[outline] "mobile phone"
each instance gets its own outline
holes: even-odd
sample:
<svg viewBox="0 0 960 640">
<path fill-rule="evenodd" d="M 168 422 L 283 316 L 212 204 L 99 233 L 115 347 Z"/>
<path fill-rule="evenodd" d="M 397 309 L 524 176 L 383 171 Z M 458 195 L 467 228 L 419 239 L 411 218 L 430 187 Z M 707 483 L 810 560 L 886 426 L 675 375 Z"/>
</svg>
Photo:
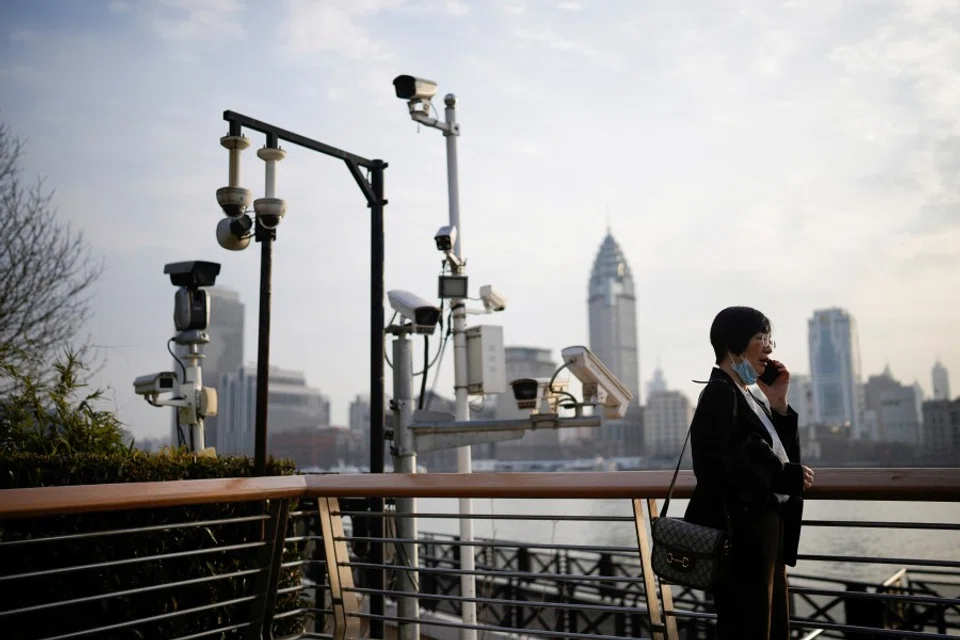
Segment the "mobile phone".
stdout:
<svg viewBox="0 0 960 640">
<path fill-rule="evenodd" d="M 778 367 L 771 362 L 767 360 L 764 371 L 758 378 L 758 380 L 769 386 L 773 384 L 778 378 L 780 374 Z"/>
</svg>

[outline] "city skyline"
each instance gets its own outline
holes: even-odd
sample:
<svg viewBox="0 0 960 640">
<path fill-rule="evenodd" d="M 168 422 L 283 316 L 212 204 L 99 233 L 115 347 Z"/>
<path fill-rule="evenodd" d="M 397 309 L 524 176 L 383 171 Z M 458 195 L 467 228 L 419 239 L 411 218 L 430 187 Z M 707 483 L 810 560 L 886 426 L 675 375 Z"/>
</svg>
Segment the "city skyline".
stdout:
<svg viewBox="0 0 960 640">
<path fill-rule="evenodd" d="M 170 411 L 152 408 L 131 392 L 135 376 L 168 368 L 172 288 L 162 272 L 164 263 L 201 258 L 223 264 L 218 284 L 236 290 L 251 312 L 258 304 L 257 252 L 228 253 L 218 247 L 213 232 L 222 215 L 213 194 L 228 182 L 222 111 L 233 110 L 371 158 L 386 159 L 386 286 L 434 297 L 439 261 L 432 234 L 448 221 L 444 145 L 439 136 L 420 134 L 390 82 L 400 72 L 428 77 L 459 98 L 461 235 L 473 296 L 488 282 L 510 298 L 507 310 L 496 316 L 470 316 L 470 323 L 502 324 L 507 345 L 543 345 L 555 350 L 590 339 L 582 299 L 607 212 L 635 281 L 642 370 L 660 359 L 666 379 L 692 397 L 713 360 L 707 333 L 714 314 L 725 306 L 748 303 L 772 318 L 780 359 L 798 373 L 808 369 L 806 323 L 811 310 L 841 305 L 858 319 L 863 372 L 880 372 L 888 361 L 907 383 L 919 379 L 929 396 L 933 359 L 960 372 L 960 301 L 948 293 L 960 287 L 956 112 L 960 107 L 960 42 L 944 24 L 960 24 L 960 7 L 933 2 L 857 8 L 833 3 L 725 3 L 693 10 L 678 4 L 606 3 L 450 3 L 431 0 L 291 0 L 268 6 L 239 0 L 70 2 L 14 0 L 0 4 L 0 72 L 5 88 L 0 117 L 26 143 L 23 176 L 45 178 L 62 218 L 84 233 L 107 267 L 92 300 L 93 319 L 84 330 L 107 359 L 97 378 L 121 419 L 135 435 L 167 435 Z M 275 246 L 271 361 L 302 368 L 311 384 L 332 396 L 335 422 L 345 424 L 348 397 L 369 391 L 369 209 L 344 166 L 291 147 L 277 171 L 277 193 L 289 205 Z M 258 197 L 264 193 L 264 167 L 251 148 L 244 157 L 240 180 Z M 442 362 L 437 392 L 452 393 L 452 357 Z M 254 316 L 245 327 L 245 353 L 256 353 Z M 582 78 L 585 91 L 570 91 L 570 78 Z"/>
</svg>

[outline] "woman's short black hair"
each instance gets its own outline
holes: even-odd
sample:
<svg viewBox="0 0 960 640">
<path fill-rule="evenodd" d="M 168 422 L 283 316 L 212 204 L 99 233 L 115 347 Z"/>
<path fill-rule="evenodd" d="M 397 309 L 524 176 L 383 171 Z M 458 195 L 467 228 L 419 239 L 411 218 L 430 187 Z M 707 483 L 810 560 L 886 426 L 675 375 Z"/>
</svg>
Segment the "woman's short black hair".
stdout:
<svg viewBox="0 0 960 640">
<path fill-rule="evenodd" d="M 740 306 L 732 306 L 724 309 L 717 314 L 713 321 L 710 331 L 710 341 L 715 353 L 717 365 L 729 354 L 740 355 L 746 350 L 750 340 L 758 333 L 770 333 L 771 327 L 769 319 L 760 311 L 750 307 Z"/>
</svg>

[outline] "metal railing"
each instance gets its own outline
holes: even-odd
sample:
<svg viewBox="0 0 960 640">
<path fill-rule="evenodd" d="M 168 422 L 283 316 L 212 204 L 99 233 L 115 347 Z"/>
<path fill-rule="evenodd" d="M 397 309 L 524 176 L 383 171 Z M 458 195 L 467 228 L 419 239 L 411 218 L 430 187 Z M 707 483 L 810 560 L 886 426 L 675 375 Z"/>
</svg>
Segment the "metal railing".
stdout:
<svg viewBox="0 0 960 640">
<path fill-rule="evenodd" d="M 669 472 L 373 475 L 326 475 L 0 490 L 0 589 L 13 596 L 0 599 L 2 638 L 57 640 L 72 638 L 333 638 L 385 638 L 395 633 L 447 640 L 461 627 L 460 605 L 467 600 L 478 604 L 477 630 L 489 640 L 502 635 L 562 638 L 710 638 L 714 628 L 710 596 L 660 583 L 650 569 L 649 523 L 669 482 Z M 889 554 L 804 553 L 790 583 L 795 638 L 939 638 L 960 631 L 960 555 L 919 558 L 908 547 Z M 821 469 L 807 500 L 960 502 L 960 469 Z M 413 541 L 396 536 L 396 512 L 370 512 L 368 499 L 433 499 L 461 497 L 527 501 L 516 513 L 474 513 L 471 518 L 490 523 L 514 522 L 510 537 L 461 542 L 453 535 L 425 532 Z M 960 522 L 877 522 L 862 520 L 806 520 L 804 530 L 862 532 L 897 530 L 949 537 L 958 549 Z M 886 567 L 885 579 L 874 582 L 807 571 L 804 567 L 861 565 Z M 477 598 L 460 596 L 461 557 L 474 553 Z M 441 528 L 458 514 L 420 508 L 421 529 Z M 614 545 L 582 538 L 585 523 L 623 533 Z M 575 507 L 601 500 L 623 507 L 616 513 L 577 513 Z M 683 472 L 674 496 L 688 498 L 695 480 Z M 419 616 L 401 616 L 396 603 L 414 597 Z M 417 545 L 420 562 L 415 568 L 404 561 L 410 544 Z M 384 572 L 386 589 L 371 589 L 373 572 Z M 377 597 L 386 602 L 381 615 L 368 605 Z M 417 594 L 402 590 L 412 582 Z"/>
</svg>

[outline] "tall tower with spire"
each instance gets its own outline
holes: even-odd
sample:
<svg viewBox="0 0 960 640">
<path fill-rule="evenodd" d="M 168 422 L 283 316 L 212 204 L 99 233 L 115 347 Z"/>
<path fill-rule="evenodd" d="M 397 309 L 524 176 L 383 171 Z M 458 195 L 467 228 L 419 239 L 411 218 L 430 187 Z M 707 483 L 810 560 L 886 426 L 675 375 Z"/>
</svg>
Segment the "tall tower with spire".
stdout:
<svg viewBox="0 0 960 640">
<path fill-rule="evenodd" d="M 637 338 L 636 305 L 634 282 L 631 272 L 620 246 L 613 237 L 609 228 L 596 256 L 590 278 L 588 294 L 589 348 L 634 395 L 633 404 L 638 405 L 640 401 L 639 362 Z"/>
<path fill-rule="evenodd" d="M 949 375 L 946 368 L 938 358 L 932 369 L 933 400 L 950 400 Z"/>
</svg>

